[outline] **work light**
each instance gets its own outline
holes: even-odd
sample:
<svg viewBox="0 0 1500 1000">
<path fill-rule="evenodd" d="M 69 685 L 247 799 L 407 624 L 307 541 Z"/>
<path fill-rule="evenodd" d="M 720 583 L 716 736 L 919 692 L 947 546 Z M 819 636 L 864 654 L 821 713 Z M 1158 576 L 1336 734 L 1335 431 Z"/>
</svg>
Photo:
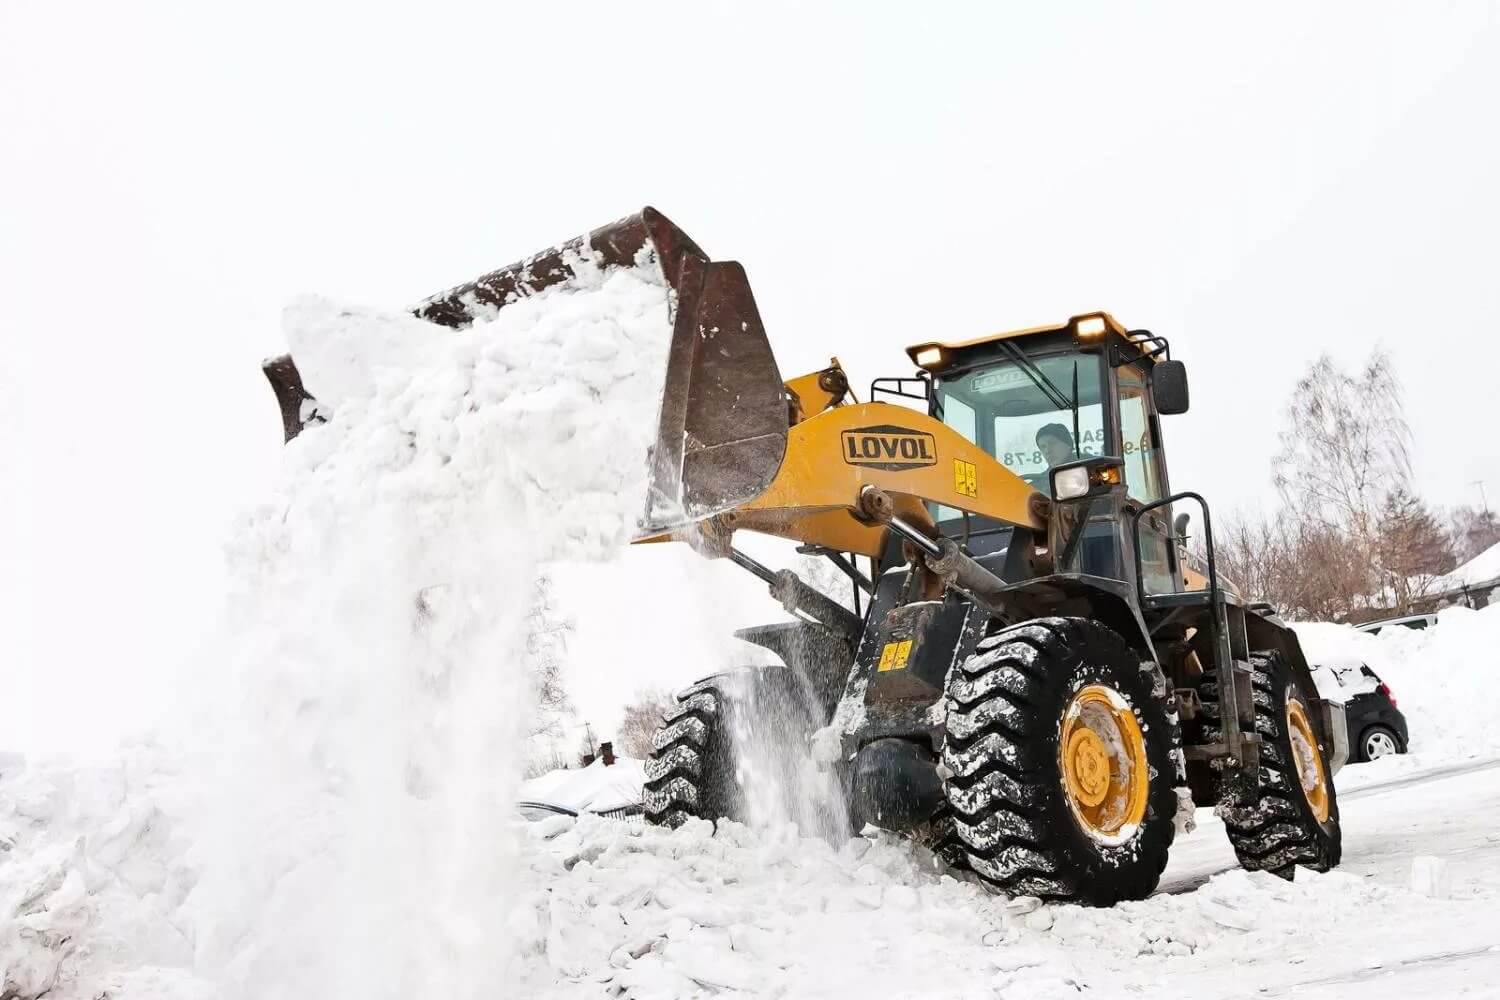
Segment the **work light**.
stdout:
<svg viewBox="0 0 1500 1000">
<path fill-rule="evenodd" d="M 1123 460 L 1112 455 L 1086 458 L 1054 468 L 1051 472 L 1052 495 L 1054 500 L 1063 502 L 1106 493 L 1123 482 Z"/>
</svg>

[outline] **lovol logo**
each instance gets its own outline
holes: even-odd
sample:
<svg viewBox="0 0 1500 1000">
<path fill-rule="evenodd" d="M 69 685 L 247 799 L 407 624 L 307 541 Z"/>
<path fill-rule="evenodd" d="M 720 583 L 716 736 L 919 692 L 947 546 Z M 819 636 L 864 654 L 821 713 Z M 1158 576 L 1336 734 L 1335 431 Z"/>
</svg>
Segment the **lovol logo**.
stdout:
<svg viewBox="0 0 1500 1000">
<path fill-rule="evenodd" d="M 935 440 L 931 434 L 888 425 L 845 430 L 841 435 L 844 460 L 849 464 L 896 471 L 936 465 Z"/>
</svg>

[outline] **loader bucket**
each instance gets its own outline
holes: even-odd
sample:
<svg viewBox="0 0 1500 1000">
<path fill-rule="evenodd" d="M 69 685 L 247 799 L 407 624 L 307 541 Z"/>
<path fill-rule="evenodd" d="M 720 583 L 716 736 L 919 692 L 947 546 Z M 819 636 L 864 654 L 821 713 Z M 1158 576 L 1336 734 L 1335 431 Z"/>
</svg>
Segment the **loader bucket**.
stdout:
<svg viewBox="0 0 1500 1000">
<path fill-rule="evenodd" d="M 417 317 L 459 330 L 518 300 L 573 280 L 580 263 L 603 268 L 657 266 L 671 291 L 670 314 L 672 325 L 657 437 L 651 451 L 648 497 L 637 537 L 646 538 L 681 528 L 758 497 L 775 477 L 783 457 L 790 420 L 789 402 L 744 271 L 737 262 L 714 262 L 664 215 L 650 208 L 423 301 L 412 310 Z M 279 401 L 287 441 L 323 417 L 290 357 L 283 355 L 262 365 Z"/>
</svg>

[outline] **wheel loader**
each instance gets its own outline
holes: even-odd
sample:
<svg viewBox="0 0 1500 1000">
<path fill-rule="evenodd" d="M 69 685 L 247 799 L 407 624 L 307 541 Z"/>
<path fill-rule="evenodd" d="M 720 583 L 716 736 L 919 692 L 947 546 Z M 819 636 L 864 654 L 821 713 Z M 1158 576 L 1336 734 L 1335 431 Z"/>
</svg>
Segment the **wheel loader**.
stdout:
<svg viewBox="0 0 1500 1000">
<path fill-rule="evenodd" d="M 671 292 L 672 328 L 658 429 L 638 542 L 678 541 L 758 575 L 793 618 L 738 633 L 777 654 L 782 663 L 712 676 L 684 690 L 655 735 L 644 809 L 652 824 L 744 818 L 747 798 L 735 732 L 769 727 L 794 759 L 819 761 L 854 825 L 906 833 L 998 892 L 1097 905 L 1145 897 L 1156 888 L 1174 837 L 1194 806 L 1216 806 L 1241 865 L 1291 878 L 1298 865 L 1322 872 L 1338 864 L 1342 844 L 1333 775 L 1348 756 L 1341 705 L 1319 697 L 1297 638 L 1268 605 L 1249 603 L 1218 573 L 1208 501 L 1171 488 L 1160 419 L 1189 410 L 1187 374 L 1165 338 L 1092 311 L 1049 325 L 963 340 L 923 339 L 906 350 L 912 367 L 871 383 L 863 401 L 839 364 L 787 379 L 779 371 L 742 267 L 712 259 L 662 214 L 650 209 L 428 299 L 413 310 L 440 327 L 465 328 L 478 314 L 573 280 L 579 267 L 657 267 Z M 747 531 L 793 540 L 849 578 L 850 600 L 836 600 L 787 570 L 771 570 L 734 544 Z M 289 440 L 324 414 L 288 356 L 266 363 Z M 1202 518 L 1197 547 L 1187 544 L 1192 513 Z"/>
</svg>

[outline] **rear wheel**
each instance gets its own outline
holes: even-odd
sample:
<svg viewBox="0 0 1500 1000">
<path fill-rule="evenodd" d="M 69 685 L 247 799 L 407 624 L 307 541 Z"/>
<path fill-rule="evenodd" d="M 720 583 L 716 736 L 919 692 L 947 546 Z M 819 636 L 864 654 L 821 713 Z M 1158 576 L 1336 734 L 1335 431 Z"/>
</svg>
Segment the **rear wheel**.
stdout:
<svg viewBox="0 0 1500 1000">
<path fill-rule="evenodd" d="M 1280 652 L 1251 653 L 1255 729 L 1261 738 L 1258 769 L 1254 775 L 1226 780 L 1218 809 L 1242 868 L 1268 871 L 1291 880 L 1297 865 L 1324 872 L 1338 865 L 1341 855 L 1341 833 L 1336 795 L 1324 748 L 1311 718 L 1315 703 L 1300 687 Z M 1218 681 L 1209 679 L 1200 689 L 1206 732 L 1218 727 Z"/>
<path fill-rule="evenodd" d="M 721 693 L 706 681 L 679 696 L 676 705 L 668 711 L 653 740 L 653 749 L 645 767 L 644 812 L 648 823 L 676 828 L 692 817 L 712 819 L 725 816 L 732 817 L 738 811 L 730 777 L 729 747 L 723 725 Z"/>
<path fill-rule="evenodd" d="M 1360 759 L 1367 762 L 1383 757 L 1401 753 L 1399 740 L 1394 731 L 1382 725 L 1372 725 L 1362 734 L 1359 744 Z"/>
<path fill-rule="evenodd" d="M 1152 674 L 1119 635 L 1094 621 L 1048 617 L 1005 629 L 990 637 L 955 673 L 950 683 L 944 763 L 950 774 L 944 789 L 967 865 L 997 891 L 1098 905 L 1145 897 L 1157 886 L 1174 834 L 1173 725 L 1153 691 Z"/>
<path fill-rule="evenodd" d="M 644 810 L 648 823 L 677 828 L 691 817 L 749 822 L 757 811 L 770 819 L 792 819 L 808 824 L 798 791 L 805 787 L 803 769 L 808 767 L 807 740 L 817 727 L 815 701 L 786 666 L 765 666 L 713 676 L 686 689 L 665 716 L 646 766 Z"/>
</svg>

